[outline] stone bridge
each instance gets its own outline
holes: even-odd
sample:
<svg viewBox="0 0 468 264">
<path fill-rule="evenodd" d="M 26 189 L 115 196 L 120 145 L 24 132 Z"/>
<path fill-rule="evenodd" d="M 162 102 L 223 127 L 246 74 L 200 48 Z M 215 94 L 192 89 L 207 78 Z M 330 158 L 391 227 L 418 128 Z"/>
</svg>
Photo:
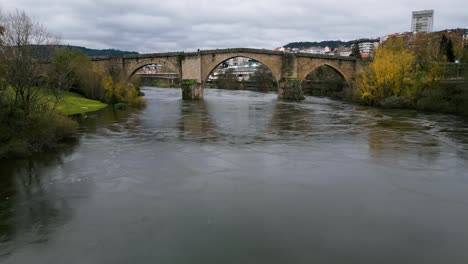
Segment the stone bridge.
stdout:
<svg viewBox="0 0 468 264">
<path fill-rule="evenodd" d="M 338 57 L 323 55 L 317 55 L 301 53 L 287 53 L 261 49 L 239 48 L 227 49 L 206 50 L 195 52 L 179 52 L 146 54 L 132 55 L 120 57 L 96 57 L 92 59 L 94 65 L 111 66 L 109 65 L 120 67 L 128 79 L 129 79 L 141 68 L 147 65 L 154 64 L 159 64 L 165 66 L 178 74 L 181 80 L 183 95 L 183 99 L 199 99 L 203 98 L 204 87 L 211 73 L 218 65 L 227 60 L 236 57 L 244 57 L 252 59 L 261 63 L 270 69 L 278 85 L 278 97 L 287 100 L 299 100 L 304 98 L 302 93 L 301 84 L 308 74 L 312 72 L 320 66 L 326 65 L 332 68 L 342 76 L 349 86 L 352 76 L 356 73 L 362 71 L 366 64 L 364 61 L 351 57 Z"/>
</svg>

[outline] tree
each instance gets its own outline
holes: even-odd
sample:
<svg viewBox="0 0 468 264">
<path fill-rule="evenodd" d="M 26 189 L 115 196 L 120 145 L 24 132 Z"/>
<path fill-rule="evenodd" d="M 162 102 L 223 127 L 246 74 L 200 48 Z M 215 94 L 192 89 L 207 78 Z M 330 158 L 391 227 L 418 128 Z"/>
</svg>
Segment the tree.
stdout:
<svg viewBox="0 0 468 264">
<path fill-rule="evenodd" d="M 440 42 L 440 53 L 445 56 L 446 60 L 449 62 L 453 62 L 455 61 L 455 57 L 454 53 L 453 44 L 452 40 L 449 38 L 444 34 L 441 39 Z"/>
<path fill-rule="evenodd" d="M 48 70 L 48 75 L 49 79 L 48 88 L 49 93 L 53 96 L 54 101 L 52 111 L 54 111 L 57 105 L 66 93 L 73 87 L 77 87 L 81 78 L 84 78 L 83 71 L 89 70 L 90 62 L 89 58 L 80 51 L 79 50 L 57 49 Z"/>
<path fill-rule="evenodd" d="M 239 87 L 239 85 L 236 74 L 235 75 L 234 69 L 230 68 L 226 69 L 228 70 L 225 70 L 224 74 L 219 75 L 218 80 L 217 78 L 216 82 L 219 88 L 231 90 L 238 89 Z"/>
<path fill-rule="evenodd" d="M 447 61 L 450 62 L 454 62 L 455 60 L 454 50 L 453 47 L 453 43 L 451 39 L 449 39 L 447 44 L 446 51 Z"/>
<path fill-rule="evenodd" d="M 358 43 L 356 42 L 355 42 L 352 47 L 352 51 L 351 56 L 358 58 L 361 58 L 361 54 Z"/>
<path fill-rule="evenodd" d="M 124 95 L 124 90 L 125 88 L 122 82 L 115 81 L 111 75 L 108 75 L 103 81 L 103 85 L 105 93 L 105 98 L 107 102 L 113 105 L 118 103 L 123 102 L 125 96 Z"/>
<path fill-rule="evenodd" d="M 0 59 L 5 68 L 2 74 L 4 79 L 14 90 L 14 107 L 21 109 L 26 117 L 30 114 L 32 108 L 36 106 L 38 102 L 39 89 L 36 86 L 38 78 L 45 72 L 45 68 L 44 63 L 37 58 L 34 48 L 37 45 L 46 45 L 51 44 L 51 38 L 44 26 L 33 20 L 23 11 L 16 11 L 4 17 L 2 23 L 5 30 L 1 40 L 4 45 L 0 52 Z"/>
<path fill-rule="evenodd" d="M 250 79 L 255 87 L 257 89 L 261 91 L 269 91 L 277 89 L 275 80 L 271 72 L 265 65 L 262 65 L 258 67 L 254 73 L 250 78 Z"/>
<path fill-rule="evenodd" d="M 363 99 L 371 103 L 378 101 L 391 96 L 407 96 L 413 94 L 416 80 L 415 62 L 416 62 L 414 53 L 404 48 L 403 38 L 389 38 L 386 43 L 376 50 L 374 60 L 367 71 L 356 78 L 355 83 L 359 90 Z"/>
<path fill-rule="evenodd" d="M 372 67 L 375 73 L 376 79 L 376 83 L 382 90 L 383 97 L 407 95 L 405 94 L 411 86 L 411 82 L 414 81 L 413 71 L 413 67 L 415 63 L 415 54 L 405 49 L 403 45 L 403 39 L 390 39 L 383 47 L 376 50 L 374 60 L 372 64 Z"/>
</svg>

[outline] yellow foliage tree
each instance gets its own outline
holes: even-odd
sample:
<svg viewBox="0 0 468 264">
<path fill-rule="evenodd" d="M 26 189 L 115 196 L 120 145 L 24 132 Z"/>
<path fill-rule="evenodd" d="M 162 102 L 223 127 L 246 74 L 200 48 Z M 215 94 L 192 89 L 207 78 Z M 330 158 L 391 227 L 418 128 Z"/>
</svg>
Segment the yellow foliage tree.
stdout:
<svg viewBox="0 0 468 264">
<path fill-rule="evenodd" d="M 416 80 L 415 61 L 415 57 L 414 53 L 404 48 L 403 38 L 394 37 L 389 39 L 385 44 L 375 50 L 374 60 L 368 70 L 364 73 L 356 77 L 355 82 L 355 86 L 359 89 L 362 99 L 371 103 L 392 96 L 406 96 L 414 93 L 414 85 Z"/>
<path fill-rule="evenodd" d="M 105 98 L 109 103 L 114 104 L 119 102 L 123 102 L 125 99 L 125 88 L 122 82 L 115 82 L 112 77 L 112 76 L 108 75 L 110 76 L 105 77 L 103 81 L 103 85 L 105 93 Z"/>
<path fill-rule="evenodd" d="M 105 98 L 108 103 L 112 104 L 123 103 L 133 107 L 141 107 L 145 106 L 145 102 L 144 98 L 140 96 L 139 91 L 133 84 L 129 84 L 123 81 L 115 82 L 111 75 L 109 75 L 103 79 L 103 85 L 105 93 Z"/>
<path fill-rule="evenodd" d="M 408 95 L 409 90 L 415 80 L 415 72 L 414 68 L 415 62 L 415 57 L 414 53 L 404 48 L 403 42 L 403 38 L 391 38 L 382 47 L 377 49 L 375 53 L 375 58 L 372 64 L 372 68 L 375 73 L 376 81 L 376 85 L 382 89 L 382 93 L 383 97 L 394 96 Z"/>
</svg>

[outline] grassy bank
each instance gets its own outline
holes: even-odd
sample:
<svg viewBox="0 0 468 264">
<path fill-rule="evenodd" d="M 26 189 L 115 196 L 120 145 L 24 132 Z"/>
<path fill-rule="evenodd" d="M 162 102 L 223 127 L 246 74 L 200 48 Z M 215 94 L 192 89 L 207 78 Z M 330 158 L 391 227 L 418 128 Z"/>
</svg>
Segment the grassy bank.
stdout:
<svg viewBox="0 0 468 264">
<path fill-rule="evenodd" d="M 77 122 L 66 116 L 99 110 L 107 106 L 107 105 L 98 101 L 87 99 L 78 94 L 72 93 L 66 93 L 57 106 L 57 111 L 49 111 L 53 104 L 51 96 L 41 91 L 36 102 L 35 106 L 28 116 L 22 109 L 14 107 L 14 102 L 12 90 L 8 89 L 0 92 L 0 124 L 0 159 L 5 158 L 20 158 L 28 156 L 38 152 L 54 149 L 61 146 L 63 141 L 75 137 L 78 126 Z"/>
<path fill-rule="evenodd" d="M 58 111 L 67 115 L 81 114 L 82 113 L 91 112 L 99 110 L 107 106 L 108 105 L 99 101 L 88 99 L 76 93 L 69 92 L 65 94 L 65 95 L 60 103 L 58 104 L 57 109 Z"/>
</svg>

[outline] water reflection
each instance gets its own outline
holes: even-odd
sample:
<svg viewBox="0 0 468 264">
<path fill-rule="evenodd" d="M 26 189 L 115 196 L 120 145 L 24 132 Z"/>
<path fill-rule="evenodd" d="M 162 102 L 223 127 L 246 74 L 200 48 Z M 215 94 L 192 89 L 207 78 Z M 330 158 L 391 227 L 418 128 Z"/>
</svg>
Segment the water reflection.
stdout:
<svg viewBox="0 0 468 264">
<path fill-rule="evenodd" d="M 181 104 L 181 112 L 179 122 L 180 135 L 182 139 L 189 140 L 214 141 L 220 136 L 212 120 L 207 106 L 205 100 L 200 100 L 198 101 L 186 101 Z"/>
<path fill-rule="evenodd" d="M 31 243 L 43 243 L 47 242 L 53 230 L 70 220 L 73 210 L 67 197 L 70 193 L 66 190 L 62 188 L 56 188 L 55 182 L 59 180 L 55 174 L 56 168 L 62 166 L 65 158 L 73 152 L 77 142 L 69 142 L 62 149 L 46 154 L 38 155 L 22 160 L 0 162 L 0 256 L 5 256 L 12 253 L 14 249 L 10 241 L 14 241 L 18 244 Z"/>
<path fill-rule="evenodd" d="M 74 117 L 81 125 L 83 132 L 91 133 L 96 131 L 100 128 L 106 127 L 111 128 L 115 124 L 125 123 L 128 118 L 134 114 L 141 112 L 139 109 L 129 108 L 124 110 L 116 109 L 110 106 L 97 112 L 78 115 Z"/>
<path fill-rule="evenodd" d="M 277 102 L 273 111 L 273 115 L 271 120 L 270 127 L 271 132 L 277 134 L 282 135 L 293 132 L 294 133 L 311 133 L 314 129 L 312 122 L 314 122 L 313 117 L 313 110 L 307 108 L 300 104 L 293 103 Z"/>
<path fill-rule="evenodd" d="M 434 123 L 430 123 L 424 118 L 419 118 L 416 112 L 408 111 L 392 110 L 384 112 L 380 110 L 382 112 L 376 116 L 374 123 L 369 123 L 369 150 L 373 157 L 381 157 L 387 155 L 393 155 L 395 158 L 402 155 L 406 155 L 423 159 L 429 162 L 438 159 L 442 150 L 438 138 L 433 136 Z"/>
</svg>

